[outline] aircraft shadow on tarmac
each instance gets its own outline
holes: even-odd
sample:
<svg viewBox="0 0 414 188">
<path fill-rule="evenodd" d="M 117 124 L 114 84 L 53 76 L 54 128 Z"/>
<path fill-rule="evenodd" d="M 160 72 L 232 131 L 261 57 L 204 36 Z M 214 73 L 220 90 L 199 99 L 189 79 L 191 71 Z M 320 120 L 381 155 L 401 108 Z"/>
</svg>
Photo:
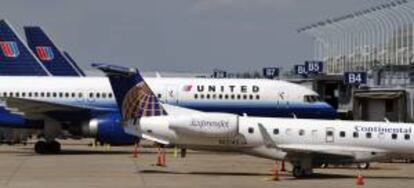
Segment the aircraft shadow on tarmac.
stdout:
<svg viewBox="0 0 414 188">
<path fill-rule="evenodd" d="M 214 176 L 256 176 L 269 177 L 273 174 L 269 173 L 264 173 L 242 172 L 217 172 L 201 171 L 179 172 L 174 171 L 156 170 L 141 170 L 137 172 L 139 173 L 152 174 L 160 174 L 183 175 L 191 175 Z M 357 175 L 335 174 L 314 173 L 313 175 L 306 178 L 294 178 L 289 171 L 286 173 L 281 173 L 279 176 L 284 177 L 288 178 L 284 180 L 303 180 L 316 179 L 314 180 L 323 179 L 355 179 Z M 414 177 L 404 176 L 371 176 L 369 175 L 364 177 L 367 179 L 384 179 L 405 180 L 414 180 Z"/>
</svg>

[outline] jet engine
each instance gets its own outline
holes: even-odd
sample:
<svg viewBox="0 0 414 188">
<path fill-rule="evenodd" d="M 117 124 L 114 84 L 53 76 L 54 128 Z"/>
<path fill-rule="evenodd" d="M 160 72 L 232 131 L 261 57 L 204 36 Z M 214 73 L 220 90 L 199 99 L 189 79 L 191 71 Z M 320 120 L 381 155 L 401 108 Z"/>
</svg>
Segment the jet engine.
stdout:
<svg viewBox="0 0 414 188">
<path fill-rule="evenodd" d="M 86 137 L 94 138 L 100 142 L 109 144 L 114 145 L 128 145 L 133 144 L 139 141 L 139 138 L 125 133 L 125 132 L 120 122 L 120 117 L 115 115 L 108 115 L 106 116 L 102 116 L 94 118 L 87 122 L 84 122 L 81 127 L 82 131 L 82 135 Z"/>
</svg>

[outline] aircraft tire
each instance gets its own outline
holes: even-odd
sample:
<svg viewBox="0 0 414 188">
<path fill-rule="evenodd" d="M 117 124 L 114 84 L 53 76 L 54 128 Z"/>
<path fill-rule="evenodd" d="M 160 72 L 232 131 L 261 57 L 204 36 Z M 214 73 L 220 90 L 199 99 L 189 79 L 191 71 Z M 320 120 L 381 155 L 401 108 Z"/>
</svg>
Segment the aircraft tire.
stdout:
<svg viewBox="0 0 414 188">
<path fill-rule="evenodd" d="M 34 149 L 36 153 L 41 154 L 45 154 L 47 151 L 47 143 L 43 141 L 39 141 L 37 142 L 36 143 Z"/>
</svg>

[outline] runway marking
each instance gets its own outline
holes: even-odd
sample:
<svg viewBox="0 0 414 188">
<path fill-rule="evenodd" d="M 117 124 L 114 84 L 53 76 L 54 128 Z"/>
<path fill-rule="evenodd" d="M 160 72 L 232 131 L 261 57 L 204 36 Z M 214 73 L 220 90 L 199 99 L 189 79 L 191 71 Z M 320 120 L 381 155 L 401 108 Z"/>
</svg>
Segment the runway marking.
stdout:
<svg viewBox="0 0 414 188">
<path fill-rule="evenodd" d="M 138 160 L 134 158 L 132 158 L 132 160 L 135 166 L 136 170 L 136 172 L 138 172 L 138 176 L 142 183 L 144 187 L 147 187 L 147 183 L 144 178 L 142 173 L 139 173 L 141 170 L 139 167 Z"/>
<path fill-rule="evenodd" d="M 6 186 L 8 186 L 11 181 L 20 170 L 23 166 L 24 163 L 28 160 L 29 156 L 27 157 L 26 157 L 23 159 L 22 160 L 17 166 L 9 177 L 7 178 L 5 183 L 3 184 Z"/>
</svg>

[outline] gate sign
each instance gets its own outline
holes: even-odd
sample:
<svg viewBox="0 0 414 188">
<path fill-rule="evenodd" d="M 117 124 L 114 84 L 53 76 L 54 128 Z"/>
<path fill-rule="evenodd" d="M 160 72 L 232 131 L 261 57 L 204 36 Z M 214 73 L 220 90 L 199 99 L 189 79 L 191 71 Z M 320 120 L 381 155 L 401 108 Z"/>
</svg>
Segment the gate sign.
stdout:
<svg viewBox="0 0 414 188">
<path fill-rule="evenodd" d="M 307 74 L 306 70 L 305 65 L 296 65 L 294 66 L 295 72 L 295 74 L 300 75 L 307 75 Z"/>
<path fill-rule="evenodd" d="M 279 68 L 275 67 L 267 67 L 263 68 L 263 75 L 264 77 L 269 79 L 273 79 L 277 77 L 279 77 Z"/>
<path fill-rule="evenodd" d="M 305 68 L 307 73 L 312 74 L 318 74 L 323 72 L 323 62 L 321 61 L 305 61 Z"/>
<path fill-rule="evenodd" d="M 344 75 L 344 83 L 350 85 L 354 85 L 367 84 L 367 73 L 365 72 L 345 72 Z"/>
</svg>

